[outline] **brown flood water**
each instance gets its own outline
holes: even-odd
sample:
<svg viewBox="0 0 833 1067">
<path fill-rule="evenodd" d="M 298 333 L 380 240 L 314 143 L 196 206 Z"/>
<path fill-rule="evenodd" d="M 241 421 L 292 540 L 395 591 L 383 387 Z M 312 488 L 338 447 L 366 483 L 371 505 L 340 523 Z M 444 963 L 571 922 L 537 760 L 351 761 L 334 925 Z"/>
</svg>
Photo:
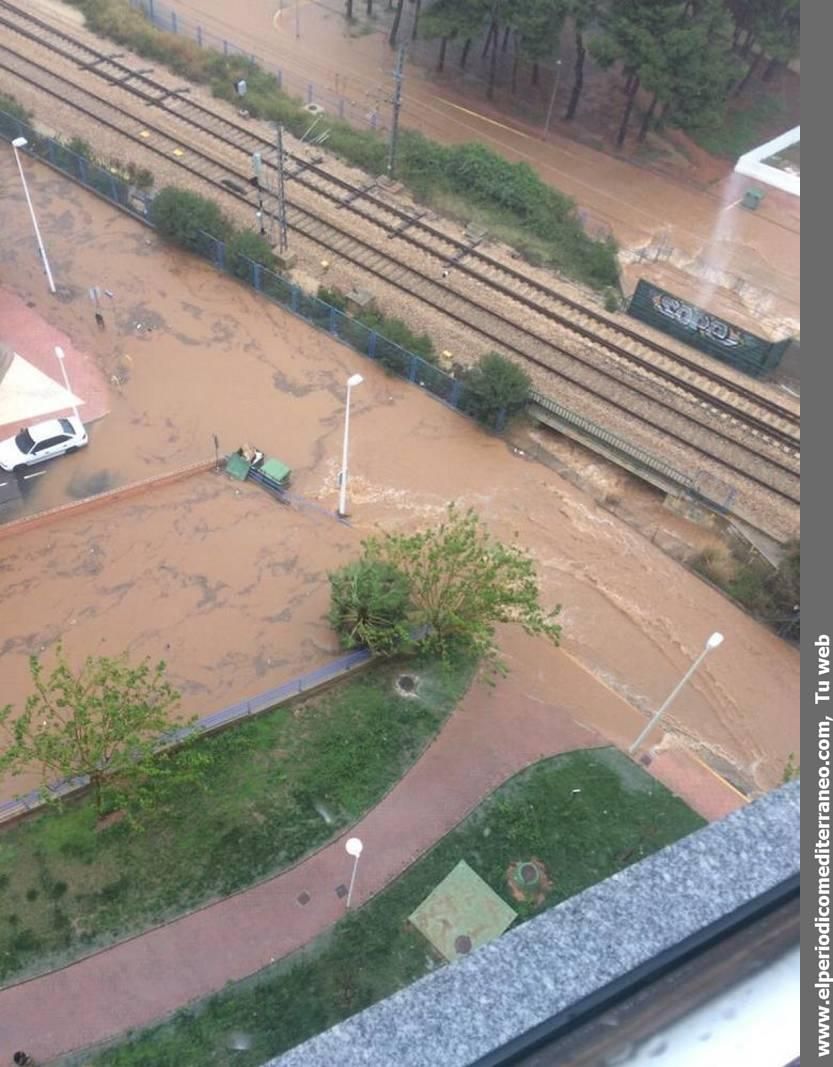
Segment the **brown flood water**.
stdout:
<svg viewBox="0 0 833 1067">
<path fill-rule="evenodd" d="M 0 284 L 17 293 L 98 362 L 104 375 L 128 376 L 111 394 L 109 415 L 93 426 L 89 448 L 52 464 L 25 503 L 29 512 L 68 501 L 69 486 L 94 475 L 116 485 L 159 474 L 213 454 L 212 433 L 228 451 L 247 439 L 294 467 L 296 492 L 330 510 L 335 506 L 346 377 L 358 371 L 366 380 L 354 394 L 351 446 L 353 530 L 319 512 L 287 510 L 253 486 L 237 486 L 222 475 L 207 474 L 0 539 L 0 646 L 3 699 L 19 704 L 26 694 L 26 657 L 62 637 L 72 658 L 103 651 L 165 658 L 184 694 L 184 711 L 203 714 L 296 676 L 331 658 L 337 647 L 323 618 L 327 604 L 326 572 L 357 553 L 361 539 L 377 526 L 407 528 L 439 517 L 450 499 L 475 507 L 502 539 L 517 537 L 538 559 L 545 603 L 563 603 L 564 651 L 510 632 L 503 636 L 505 655 L 529 694 L 557 701 L 567 654 L 637 707 L 626 721 L 606 722 L 586 699 L 584 721 L 620 744 L 633 736 L 715 628 L 727 636 L 676 704 L 673 720 L 760 789 L 779 783 L 787 756 L 798 748 L 798 655 L 554 472 L 517 455 L 426 395 L 191 258 L 161 247 L 153 234 L 35 163 L 28 170 L 58 284 L 72 290 L 64 301 L 49 298 L 8 158 L 0 158 L 5 242 L 0 255 Z M 106 332 L 97 332 L 86 290 L 90 285 L 104 285 L 115 293 Z M 7 796 L 27 784 L 18 778 L 0 791 Z M 137 334 L 136 320 L 153 327 Z"/>
</svg>

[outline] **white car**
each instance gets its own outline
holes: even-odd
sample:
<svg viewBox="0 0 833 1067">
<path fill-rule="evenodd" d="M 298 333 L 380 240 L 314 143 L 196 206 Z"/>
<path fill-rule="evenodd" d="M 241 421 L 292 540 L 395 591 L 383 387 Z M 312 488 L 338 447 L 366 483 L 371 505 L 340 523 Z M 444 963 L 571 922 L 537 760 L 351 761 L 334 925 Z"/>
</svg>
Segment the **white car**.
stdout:
<svg viewBox="0 0 833 1067">
<path fill-rule="evenodd" d="M 75 416 L 50 420 L 22 429 L 13 437 L 0 441 L 0 469 L 7 471 L 15 471 L 79 449 L 88 443 L 88 436 L 81 420 Z"/>
</svg>

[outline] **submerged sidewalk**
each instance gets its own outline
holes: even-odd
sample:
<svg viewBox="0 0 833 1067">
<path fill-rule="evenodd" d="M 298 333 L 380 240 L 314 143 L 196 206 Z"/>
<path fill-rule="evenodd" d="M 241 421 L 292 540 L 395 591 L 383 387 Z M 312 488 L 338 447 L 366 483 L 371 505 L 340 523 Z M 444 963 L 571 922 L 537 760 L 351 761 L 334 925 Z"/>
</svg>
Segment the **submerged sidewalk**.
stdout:
<svg viewBox="0 0 833 1067">
<path fill-rule="evenodd" d="M 39 1061 L 106 1040 L 132 1028 L 144 1027 L 194 1000 L 223 988 L 303 946 L 341 918 L 346 907 L 338 891 L 350 875 L 342 841 L 347 832 L 318 852 L 274 878 L 54 972 L 0 991 L 0 1058 L 10 1059 L 16 1048 L 25 1048 Z M 642 721 L 636 711 L 590 676 L 566 654 L 559 661 L 560 683 L 557 703 L 547 703 L 525 692 L 523 678 L 511 674 L 493 686 L 476 681 L 427 752 L 380 803 L 348 832 L 360 836 L 366 846 L 354 897 L 357 906 L 378 893 L 508 778 L 531 763 L 573 749 L 609 745 L 610 741 L 577 722 L 590 699 L 626 732 Z M 706 818 L 717 818 L 744 804 L 743 798 L 696 759 L 685 763 L 685 752 L 674 750 L 686 768 L 675 791 Z"/>
</svg>

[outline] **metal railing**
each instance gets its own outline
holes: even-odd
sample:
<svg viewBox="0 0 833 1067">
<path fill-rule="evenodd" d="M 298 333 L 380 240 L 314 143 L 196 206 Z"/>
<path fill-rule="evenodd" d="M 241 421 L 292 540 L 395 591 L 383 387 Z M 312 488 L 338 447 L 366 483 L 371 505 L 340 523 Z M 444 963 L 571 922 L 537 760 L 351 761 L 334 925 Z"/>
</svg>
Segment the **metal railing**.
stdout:
<svg viewBox="0 0 833 1067">
<path fill-rule="evenodd" d="M 575 428 L 585 436 L 605 445 L 611 450 L 628 459 L 631 463 L 644 469 L 653 471 L 677 485 L 687 493 L 692 493 L 694 483 L 692 479 L 637 446 L 631 444 L 542 394 L 532 391 L 530 395 L 530 403 L 538 406 L 554 415 L 558 420 Z"/>
</svg>

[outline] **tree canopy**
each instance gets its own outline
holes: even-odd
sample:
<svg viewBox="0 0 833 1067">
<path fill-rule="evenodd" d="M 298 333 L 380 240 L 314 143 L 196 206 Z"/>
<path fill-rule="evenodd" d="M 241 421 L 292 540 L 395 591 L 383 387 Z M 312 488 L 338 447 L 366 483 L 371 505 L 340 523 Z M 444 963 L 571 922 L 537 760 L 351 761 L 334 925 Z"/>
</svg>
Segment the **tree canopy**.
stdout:
<svg viewBox="0 0 833 1067">
<path fill-rule="evenodd" d="M 70 779 L 88 775 L 99 815 L 104 807 L 105 784 L 121 790 L 126 782 L 155 774 L 150 761 L 158 750 L 160 738 L 171 729 L 171 716 L 179 704 L 179 694 L 167 679 L 164 661 L 152 666 L 147 660 L 131 666 L 125 657 L 88 657 L 79 671 L 73 671 L 59 645 L 54 666 L 48 671 L 38 656 L 30 657 L 32 690 L 20 715 L 12 721 L 12 705 L 0 709 L 0 726 L 11 739 L 0 759 L 0 773 L 18 773 L 34 765 L 40 766 L 45 786 L 57 778 Z"/>
<path fill-rule="evenodd" d="M 390 564 L 382 560 L 363 558 L 342 568 L 330 575 L 331 595 L 330 623 L 339 634 L 343 646 L 348 648 L 367 647 L 377 655 L 394 655 L 410 641 L 408 618 L 411 607 L 409 581 L 406 575 Z"/>
<path fill-rule="evenodd" d="M 378 625 L 386 626 L 383 605 L 393 603 L 390 650 L 403 647 L 401 619 L 407 589 L 407 623 L 412 643 L 429 652 L 446 657 L 457 646 L 491 657 L 496 656 L 495 633 L 498 623 L 515 623 L 531 634 L 539 634 L 558 644 L 561 628 L 555 621 L 561 606 L 548 611 L 541 605 L 535 563 L 518 545 L 505 545 L 493 537 L 472 509 L 461 512 L 452 503 L 443 522 L 413 534 L 390 532 L 364 540 L 361 565 L 351 565 L 332 576 L 333 604 L 330 617 L 344 639 L 360 632 L 354 620 L 369 614 L 363 607 L 370 599 L 362 589 L 372 591 L 374 609 L 372 639 L 378 643 Z M 353 598 L 353 605 L 344 606 L 347 593 Z M 363 577 L 373 575 L 362 588 Z"/>
<path fill-rule="evenodd" d="M 477 364 L 464 375 L 467 388 L 466 409 L 485 425 L 494 426 L 498 416 L 502 414 L 509 416 L 523 409 L 528 399 L 531 386 L 530 375 L 519 364 L 496 352 L 490 352 L 481 357 Z"/>
<path fill-rule="evenodd" d="M 800 37 L 800 0 L 438 0 L 421 22 L 422 36 L 441 38 L 439 69 L 444 66 L 447 40 L 465 40 L 460 65 L 465 66 L 470 44 L 488 28 L 481 59 L 489 58 L 488 95 L 493 94 L 498 40 L 502 33 L 504 51 L 510 36 L 514 43 L 513 92 L 518 58 L 533 62 L 533 80 L 537 80 L 538 62 L 551 65 L 560 59 L 564 26 L 571 27 L 574 47 L 573 81 L 564 117 L 571 120 L 576 114 L 584 83 L 584 66 L 588 49 L 601 67 L 620 66 L 626 78 L 626 97 L 617 140 L 624 141 L 639 91 L 647 92 L 649 103 L 638 135 L 643 138 L 660 108 L 662 116 L 689 130 L 719 123 L 732 86 L 740 90 L 765 56 L 769 61 L 764 78 L 799 53 Z"/>
</svg>

